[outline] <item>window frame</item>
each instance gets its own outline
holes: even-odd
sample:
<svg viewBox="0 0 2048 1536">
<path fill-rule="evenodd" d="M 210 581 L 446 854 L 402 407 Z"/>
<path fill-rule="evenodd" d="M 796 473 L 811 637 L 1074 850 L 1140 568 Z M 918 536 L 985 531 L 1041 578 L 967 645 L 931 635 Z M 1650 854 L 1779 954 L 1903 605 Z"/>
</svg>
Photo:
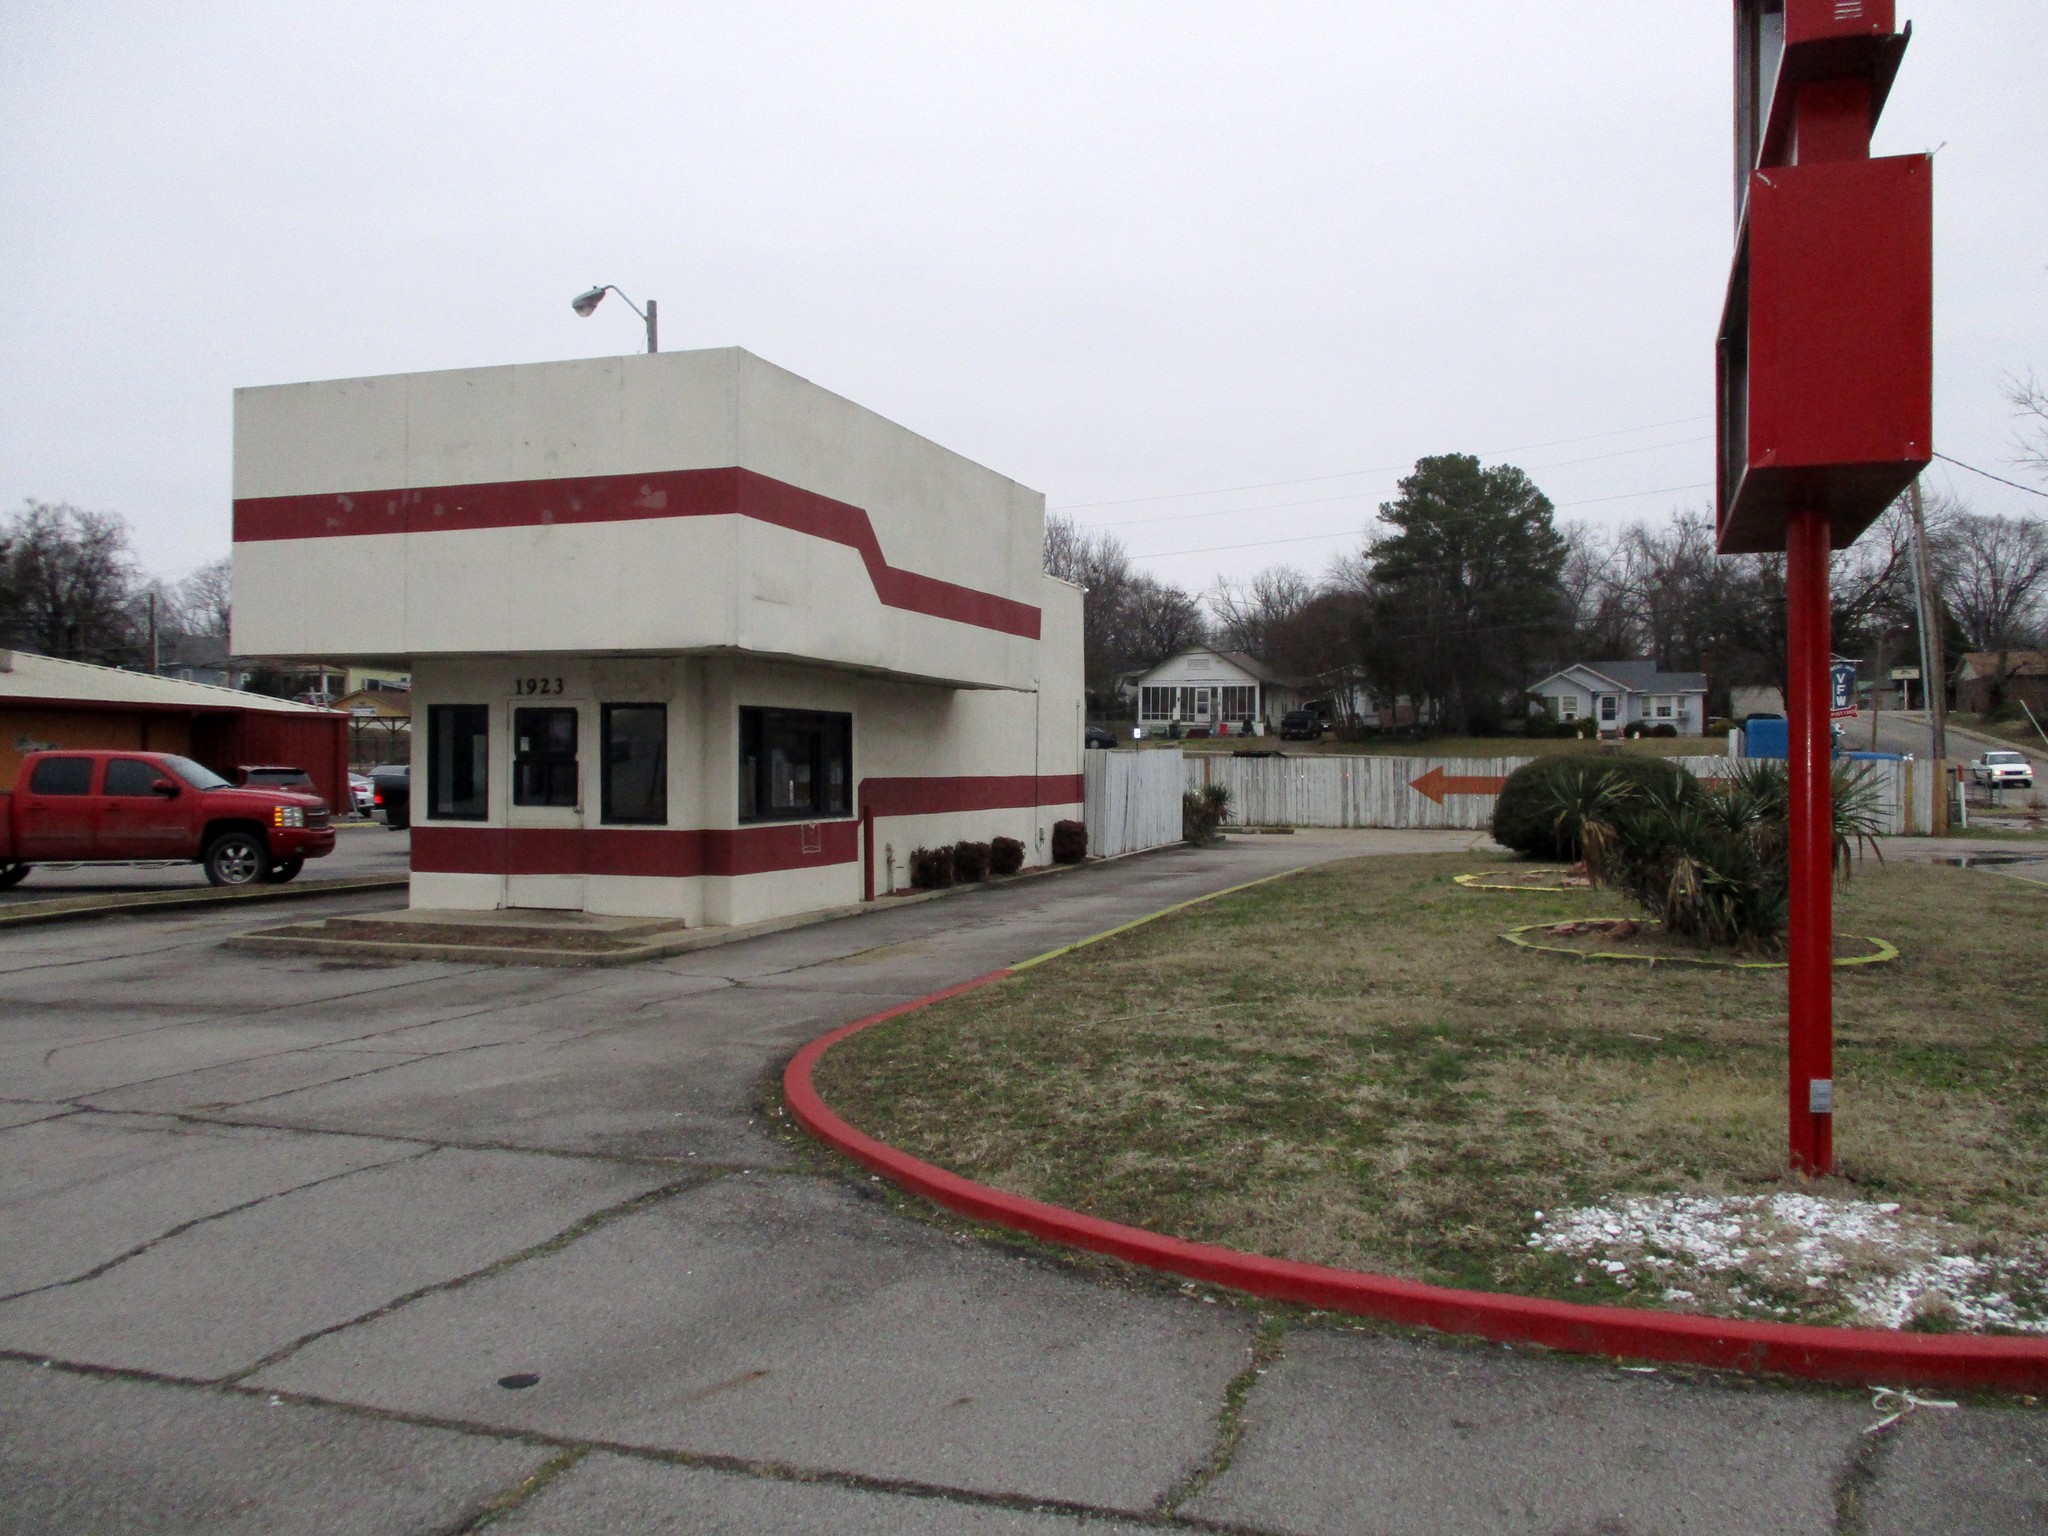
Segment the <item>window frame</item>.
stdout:
<svg viewBox="0 0 2048 1536">
<path fill-rule="evenodd" d="M 425 819 L 433 821 L 488 821 L 490 805 L 490 705 L 468 703 L 441 703 L 428 706 Z M 440 745 L 446 738 L 452 745 L 465 737 L 474 742 L 477 733 L 473 728 L 454 738 L 443 737 L 448 730 L 459 730 L 458 718 L 466 714 L 481 716 L 483 749 L 469 765 L 475 810 L 444 810 L 444 804 L 455 804 L 451 785 L 443 785 Z M 447 768 L 451 777 L 455 776 L 452 759 Z M 444 797 L 443 788 L 452 790 Z"/>
<path fill-rule="evenodd" d="M 668 824 L 668 728 L 666 703 L 661 701 L 619 701 L 602 703 L 599 708 L 600 784 L 600 820 L 601 824 L 634 826 L 664 826 Z M 659 718 L 659 730 L 655 737 L 656 757 L 653 773 L 655 803 L 652 815 L 621 815 L 614 809 L 613 769 L 620 764 L 615 757 L 612 724 L 615 714 L 636 711 L 654 712 Z"/>
<path fill-rule="evenodd" d="M 735 814 L 739 825 L 848 820 L 854 816 L 853 716 L 851 712 L 760 706 L 739 706 L 736 736 L 736 781 Z M 811 806 L 783 811 L 767 808 L 772 792 L 768 755 L 762 738 L 771 725 L 782 729 L 815 732 L 810 762 L 813 797 Z M 835 810 L 825 799 L 832 787 L 830 772 L 835 744 L 841 752 L 843 805 Z M 750 745 L 753 749 L 752 770 L 748 768 Z M 753 810 L 747 810 L 750 788 Z"/>
</svg>

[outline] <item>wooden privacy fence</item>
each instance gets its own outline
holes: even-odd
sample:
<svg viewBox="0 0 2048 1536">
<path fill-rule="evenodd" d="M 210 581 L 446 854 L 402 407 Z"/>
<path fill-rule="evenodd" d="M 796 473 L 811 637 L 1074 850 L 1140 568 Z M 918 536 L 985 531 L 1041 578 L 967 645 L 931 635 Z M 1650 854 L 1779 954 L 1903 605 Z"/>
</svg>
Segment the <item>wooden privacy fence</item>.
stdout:
<svg viewBox="0 0 2048 1536">
<path fill-rule="evenodd" d="M 1180 842 L 1182 835 L 1181 801 L 1185 774 L 1182 752 L 1178 748 L 1141 751 L 1084 751 L 1084 814 L 1088 835 L 1087 852 L 1092 856 L 1107 857 Z"/>
<path fill-rule="evenodd" d="M 1218 753 L 1112 752 L 1088 754 L 1090 759 L 1181 758 L 1184 776 L 1174 793 L 1174 837 L 1178 836 L 1178 789 L 1198 790 L 1211 783 L 1229 787 L 1231 797 L 1227 820 L 1232 825 L 1350 828 L 1443 828 L 1481 830 L 1489 827 L 1498 790 L 1508 774 L 1531 759 L 1527 757 L 1474 758 L 1330 756 L 1241 758 Z M 1938 765 L 1915 762 L 1856 763 L 1877 782 L 1883 832 L 1926 835 L 1936 828 Z M 1720 754 L 1669 758 L 1704 780 L 1726 779 L 1736 761 Z M 1090 852 L 1095 852 L 1093 800 L 1090 804 Z"/>
</svg>

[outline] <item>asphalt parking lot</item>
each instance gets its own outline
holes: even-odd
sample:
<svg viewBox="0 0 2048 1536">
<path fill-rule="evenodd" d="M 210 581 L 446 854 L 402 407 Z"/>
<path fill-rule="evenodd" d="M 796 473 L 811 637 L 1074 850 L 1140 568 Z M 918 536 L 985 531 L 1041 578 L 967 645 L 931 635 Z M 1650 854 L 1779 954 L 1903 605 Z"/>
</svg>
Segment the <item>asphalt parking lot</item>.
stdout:
<svg viewBox="0 0 2048 1536">
<path fill-rule="evenodd" d="M 154 891 L 203 890 L 209 887 L 202 867 L 194 861 L 148 861 L 133 863 L 35 865 L 19 885 L 0 891 L 0 910 L 10 905 L 87 895 L 116 895 Z M 382 876 L 403 877 L 408 870 L 410 833 L 370 823 L 344 823 L 339 827 L 335 850 L 323 858 L 309 861 L 292 884 L 296 886 Z"/>
<path fill-rule="evenodd" d="M 1267 1314 L 1200 1288 L 1108 1274 L 903 1213 L 864 1174 L 811 1155 L 776 1127 L 763 1087 L 795 1047 L 829 1027 L 1207 891 L 1332 856 L 1466 846 L 1469 834 L 1335 833 L 1236 838 L 766 937 L 631 969 L 590 972 L 275 957 L 222 950 L 225 934 L 276 919 L 276 909 L 144 916 L 0 934 L 0 1532 L 980 1532 L 1182 1529 L 1276 1532 L 2000 1532 L 2048 1529 L 2048 1418 L 2002 1402 L 1920 1411 L 1876 1436 L 1866 1395 L 1647 1370 Z M 376 909 L 389 896 L 315 897 L 293 915 Z"/>
</svg>

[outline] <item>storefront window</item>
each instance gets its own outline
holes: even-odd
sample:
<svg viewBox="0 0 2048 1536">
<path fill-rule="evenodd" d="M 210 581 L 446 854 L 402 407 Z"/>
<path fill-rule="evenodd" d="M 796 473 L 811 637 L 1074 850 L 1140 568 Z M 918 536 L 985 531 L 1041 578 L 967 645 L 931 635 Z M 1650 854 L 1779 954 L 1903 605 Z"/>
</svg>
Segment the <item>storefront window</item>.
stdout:
<svg viewBox="0 0 2048 1536">
<path fill-rule="evenodd" d="M 577 712 L 574 708 L 522 708 L 513 710 L 514 756 L 514 805 L 524 806 L 571 807 L 578 805 Z"/>
<path fill-rule="evenodd" d="M 602 707 L 603 763 L 602 820 L 607 823 L 659 824 L 666 823 L 666 709 L 662 704 L 607 704 Z"/>
<path fill-rule="evenodd" d="M 432 705 L 428 712 L 429 815 L 434 819 L 483 820 L 487 814 L 489 708 L 484 705 Z"/>
<path fill-rule="evenodd" d="M 739 818 L 742 822 L 772 820 L 812 820 L 851 815 L 851 714 L 771 709 L 744 708 L 740 710 Z"/>
</svg>

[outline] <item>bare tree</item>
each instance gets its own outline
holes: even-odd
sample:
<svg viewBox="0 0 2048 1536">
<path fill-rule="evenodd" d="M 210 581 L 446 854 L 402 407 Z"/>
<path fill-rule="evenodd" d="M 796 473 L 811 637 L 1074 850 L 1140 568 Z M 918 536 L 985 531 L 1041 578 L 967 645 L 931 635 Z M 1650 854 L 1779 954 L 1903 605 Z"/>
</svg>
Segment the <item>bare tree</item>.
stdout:
<svg viewBox="0 0 2048 1536">
<path fill-rule="evenodd" d="M 1208 630 L 1198 600 L 1183 590 L 1141 573 L 1132 584 L 1124 617 L 1127 664 L 1132 667 L 1150 666 L 1180 650 L 1205 642 Z"/>
<path fill-rule="evenodd" d="M 1619 541 L 1605 540 L 1587 523 L 1575 523 L 1564 526 L 1565 555 L 1559 577 L 1570 622 L 1570 631 L 1552 660 L 1562 664 L 1596 658 L 1614 658 L 1632 655 L 1638 647 L 1637 628 Z"/>
<path fill-rule="evenodd" d="M 2048 525 L 2037 519 L 2004 518 L 1971 513 L 1945 502 L 1936 530 L 1930 533 L 1931 551 L 1943 602 L 1970 650 L 1995 656 L 1989 699 L 1994 710 L 2004 703 L 2014 650 L 2029 649 L 2047 639 L 2044 611 L 2048 611 Z"/>
<path fill-rule="evenodd" d="M 0 583 L 0 630 L 16 646 L 56 657 L 110 664 L 135 660 L 138 637 L 133 600 L 139 586 L 126 523 L 118 515 L 29 500 L 0 533 L 0 554 L 4 554 L 5 578 Z"/>
<path fill-rule="evenodd" d="M 184 622 L 189 633 L 226 639 L 229 635 L 231 614 L 231 560 L 224 557 L 197 567 L 179 584 L 178 592 Z"/>
<path fill-rule="evenodd" d="M 1134 569 L 1121 543 L 1112 534 L 1084 530 L 1068 518 L 1056 514 L 1048 517 L 1043 561 L 1048 572 L 1083 588 L 1083 638 L 1085 685 L 1097 710 L 1116 708 L 1115 687 L 1119 673 L 1152 665 L 1167 655 L 1203 640 L 1206 631 L 1199 604 L 1187 593 Z"/>
<path fill-rule="evenodd" d="M 2048 600 L 2048 523 L 1957 511 L 1944 518 L 1939 533 L 1932 537 L 1943 596 L 1971 650 L 1988 652 L 2027 647 L 2037 636 L 2044 600 Z"/>
<path fill-rule="evenodd" d="M 2020 422 L 2016 434 L 2019 461 L 2048 480 L 2048 392 L 2030 372 L 2023 376 L 2016 376 L 2008 381 L 2006 394 Z"/>
<path fill-rule="evenodd" d="M 1216 639 L 1225 649 L 1247 653 L 1263 661 L 1272 661 L 1273 633 L 1303 612 L 1316 595 L 1316 588 L 1305 575 L 1287 565 L 1266 568 L 1248 581 L 1237 581 L 1220 574 L 1206 599 L 1216 625 Z"/>
</svg>

